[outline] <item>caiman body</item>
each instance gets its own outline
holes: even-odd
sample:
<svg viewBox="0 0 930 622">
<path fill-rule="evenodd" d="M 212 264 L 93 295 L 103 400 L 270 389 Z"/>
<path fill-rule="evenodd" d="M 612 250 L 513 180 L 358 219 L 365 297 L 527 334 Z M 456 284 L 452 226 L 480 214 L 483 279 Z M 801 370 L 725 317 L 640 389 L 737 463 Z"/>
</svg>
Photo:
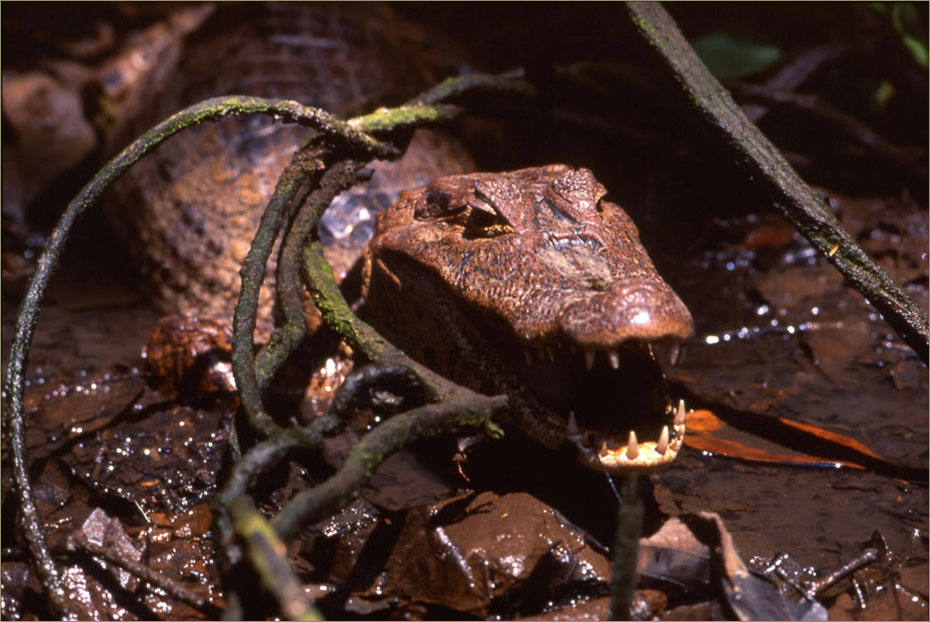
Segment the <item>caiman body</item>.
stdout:
<svg viewBox="0 0 930 622">
<path fill-rule="evenodd" d="M 400 101 L 468 64 L 453 44 L 396 15 L 384 4 L 287 2 L 281 3 L 220 3 L 202 25 L 166 52 L 128 104 L 110 147 L 115 153 L 144 131 L 184 107 L 214 96 L 237 94 L 292 99 L 339 114 L 367 109 L 381 97 Z M 140 288 L 166 313 L 192 313 L 223 320 L 230 317 L 240 288 L 239 269 L 279 175 L 308 130 L 259 115 L 226 119 L 185 130 L 131 168 L 116 184 L 107 203 L 108 215 L 138 271 Z M 377 162 L 371 182 L 339 197 L 326 216 L 321 230 L 328 258 L 341 273 L 359 257 L 373 229 L 373 214 L 392 205 L 401 190 L 425 184 L 438 176 L 469 171 L 473 165 L 465 150 L 447 135 L 423 129 L 417 132 L 404 158 L 397 162 Z M 262 300 L 269 323 L 274 290 L 265 287 Z"/>
<path fill-rule="evenodd" d="M 381 215 L 366 256 L 364 274 L 365 316 L 378 330 L 409 355 L 462 384 L 487 394 L 505 393 L 510 396 L 510 422 L 544 445 L 556 449 L 569 445 L 576 447 L 579 459 L 590 466 L 615 471 L 658 468 L 674 460 L 684 436 L 684 412 L 670 403 L 662 371 L 652 354 L 649 342 L 682 339 L 693 333 L 693 321 L 684 304 L 658 274 L 640 242 L 635 224 L 620 207 L 604 199 L 605 189 L 588 170 L 554 165 L 505 173 L 484 173 L 444 177 L 421 189 L 403 193 L 396 205 Z"/>
</svg>

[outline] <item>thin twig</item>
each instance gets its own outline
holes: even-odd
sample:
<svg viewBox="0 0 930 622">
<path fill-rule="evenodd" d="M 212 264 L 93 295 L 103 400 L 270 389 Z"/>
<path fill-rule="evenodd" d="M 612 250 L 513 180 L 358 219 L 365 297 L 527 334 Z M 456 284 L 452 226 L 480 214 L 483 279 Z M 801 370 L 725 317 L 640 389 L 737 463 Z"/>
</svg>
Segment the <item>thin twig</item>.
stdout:
<svg viewBox="0 0 930 622">
<path fill-rule="evenodd" d="M 866 125 L 814 95 L 775 90 L 769 87 L 740 82 L 730 83 L 730 87 L 738 97 L 746 100 L 772 104 L 805 112 L 813 116 L 826 127 L 830 127 L 846 136 L 864 148 L 875 157 L 883 159 L 897 166 L 904 167 L 915 177 L 926 177 L 927 171 L 918 167 L 917 160 L 920 154 L 920 148 L 902 148 L 890 142 Z"/>
<path fill-rule="evenodd" d="M 200 591 L 175 580 L 137 561 L 119 553 L 116 547 L 109 547 L 95 543 L 83 530 L 76 530 L 70 537 L 74 544 L 88 552 L 124 569 L 149 584 L 162 590 L 170 596 L 205 613 L 213 613 L 218 610 L 210 601 L 209 597 Z"/>
<path fill-rule="evenodd" d="M 536 95 L 535 87 L 523 80 L 525 74 L 521 68 L 507 73 L 493 75 L 483 74 L 472 74 L 448 78 L 407 102 L 403 106 L 422 106 L 435 104 L 452 100 L 464 94 L 485 93 L 498 93 L 520 97 L 532 97 Z"/>
<path fill-rule="evenodd" d="M 308 191 L 308 177 L 319 172 L 323 164 L 305 152 L 297 152 L 281 174 L 240 271 L 242 284 L 240 294 L 233 314 L 233 334 L 232 367 L 238 392 L 249 423 L 253 429 L 268 437 L 281 429 L 265 410 L 261 397 L 261 388 L 255 368 L 255 359 L 253 353 L 253 336 L 258 314 L 259 295 L 267 261 L 287 211 L 297 198 L 299 193 Z"/>
<path fill-rule="evenodd" d="M 314 241 L 304 249 L 302 274 L 314 304 L 320 312 L 324 320 L 353 351 L 361 352 L 370 360 L 385 364 L 403 364 L 407 361 L 405 357 L 371 327 L 354 314 L 340 291 L 332 273 L 332 268 L 322 253 L 322 246 L 319 241 Z"/>
<path fill-rule="evenodd" d="M 275 466 L 291 451 L 298 449 L 308 452 L 318 450 L 324 440 L 324 435 L 337 432 L 345 425 L 345 421 L 339 418 L 327 415 L 316 419 L 306 427 L 283 429 L 249 449 L 234 465 L 229 477 L 217 494 L 213 504 L 216 511 L 217 541 L 219 551 L 232 541 L 233 527 L 227 508 L 228 504 L 237 497 L 245 494 L 260 474 Z"/>
<path fill-rule="evenodd" d="M 348 126 L 360 132 L 368 133 L 391 132 L 447 122 L 459 117 L 464 113 L 464 109 L 457 106 L 441 104 L 426 106 L 403 106 L 389 109 L 383 108 L 369 114 L 348 120 Z"/>
<path fill-rule="evenodd" d="M 303 276 L 312 299 L 327 325 L 337 333 L 354 351 L 362 354 L 370 360 L 384 366 L 392 366 L 408 368 L 416 374 L 429 394 L 427 399 L 436 400 L 445 399 L 459 387 L 409 357 L 390 343 L 371 326 L 356 316 L 352 311 L 337 285 L 330 265 L 323 255 L 321 243 L 315 241 L 304 248 Z"/>
<path fill-rule="evenodd" d="M 430 393 L 419 376 L 410 367 L 370 364 L 353 369 L 336 391 L 327 413 L 345 419 L 352 410 L 366 404 L 371 403 L 372 389 L 378 387 L 390 391 L 396 391 L 414 402 L 428 401 Z"/>
<path fill-rule="evenodd" d="M 811 76 L 827 64 L 836 60 L 848 51 L 846 45 L 839 43 L 828 43 L 811 47 L 802 51 L 778 69 L 775 75 L 765 82 L 765 87 L 769 89 L 786 92 L 793 92 Z M 750 104 L 743 106 L 744 113 L 751 122 L 758 123 L 768 112 L 767 106 Z"/>
<path fill-rule="evenodd" d="M 843 579 L 852 574 L 858 569 L 874 562 L 879 558 L 879 554 L 878 549 L 871 547 L 866 549 L 854 559 L 824 576 L 809 582 L 805 589 L 799 590 L 807 599 L 812 600 L 820 594 L 836 584 Z"/>
</svg>

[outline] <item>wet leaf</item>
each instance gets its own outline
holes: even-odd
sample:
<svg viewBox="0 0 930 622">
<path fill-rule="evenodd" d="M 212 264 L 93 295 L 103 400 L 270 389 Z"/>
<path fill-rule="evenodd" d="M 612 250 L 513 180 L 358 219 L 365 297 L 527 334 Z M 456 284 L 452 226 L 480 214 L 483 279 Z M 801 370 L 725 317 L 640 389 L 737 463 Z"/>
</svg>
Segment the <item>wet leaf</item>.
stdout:
<svg viewBox="0 0 930 622">
<path fill-rule="evenodd" d="M 754 433 L 732 426 L 709 410 L 697 410 L 688 414 L 685 444 L 693 449 L 755 462 L 817 466 L 833 468 L 842 466 L 859 469 L 868 468 L 892 472 L 905 479 L 925 477 L 927 471 L 896 464 L 886 459 L 863 444 L 847 436 L 812 425 L 778 417 L 744 414 L 753 421 Z M 795 450 L 791 447 L 806 447 L 808 452 Z"/>
<path fill-rule="evenodd" d="M 550 507 L 524 492 L 500 496 L 485 492 L 410 510 L 384 571 L 365 592 L 356 594 L 356 603 L 375 603 L 389 596 L 415 607 L 448 609 L 481 617 L 497 614 L 505 617 L 543 611 L 558 604 L 602 595 L 608 588 L 611 575 L 610 561 L 587 544 L 585 535 L 566 522 Z"/>
<path fill-rule="evenodd" d="M 720 568 L 723 575 L 719 580 L 729 605 L 739 620 L 800 620 L 823 621 L 828 620 L 827 611 L 817 602 L 797 602 L 781 594 L 775 585 L 758 575 L 751 573 L 741 559 L 734 543 L 732 535 L 727 530 L 721 517 L 715 513 L 702 512 L 695 514 L 683 515 L 682 519 L 691 527 L 699 540 L 713 551 L 715 568 Z"/>
<path fill-rule="evenodd" d="M 81 438 L 71 446 L 70 453 L 62 458 L 73 470 L 74 474 L 99 493 L 125 499 L 146 512 L 165 510 L 187 510 L 209 496 L 214 491 L 228 432 L 224 423 L 229 414 L 217 409 L 208 411 L 176 405 L 168 407 L 156 406 L 135 415 L 118 419 L 94 435 Z"/>
<path fill-rule="evenodd" d="M 699 594 L 707 594 L 711 581 L 711 550 L 698 540 L 687 526 L 676 516 L 667 521 L 652 537 L 641 539 L 639 547 L 639 558 L 637 568 L 638 576 L 671 583 Z"/>
<path fill-rule="evenodd" d="M 72 384 L 63 384 L 55 388 L 49 387 L 44 391 L 31 390 L 27 397 L 30 418 L 27 433 L 27 441 L 30 451 L 35 451 L 37 456 L 43 456 L 54 451 L 69 441 L 89 435 L 107 426 L 119 415 L 127 411 L 143 392 L 145 380 L 138 374 L 119 374 L 107 372 L 93 376 Z"/>
</svg>

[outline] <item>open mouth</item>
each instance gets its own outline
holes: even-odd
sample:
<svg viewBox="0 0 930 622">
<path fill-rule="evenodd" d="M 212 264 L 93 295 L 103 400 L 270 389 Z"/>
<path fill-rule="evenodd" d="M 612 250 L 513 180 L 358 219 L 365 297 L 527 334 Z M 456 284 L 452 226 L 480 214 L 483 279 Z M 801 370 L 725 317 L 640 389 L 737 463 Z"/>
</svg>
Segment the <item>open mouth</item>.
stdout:
<svg viewBox="0 0 930 622">
<path fill-rule="evenodd" d="M 609 349 L 583 347 L 566 340 L 553 340 L 537 343 L 522 342 L 512 334 L 496 344 L 513 372 L 526 391 L 522 392 L 532 414 L 520 424 L 545 444 L 574 445 L 581 461 L 594 468 L 605 467 L 609 472 L 646 471 L 663 467 L 674 461 L 682 445 L 685 432 L 685 406 L 682 400 L 674 406 L 667 391 L 664 374 L 654 355 L 650 344 L 640 340 L 628 339 Z"/>
</svg>

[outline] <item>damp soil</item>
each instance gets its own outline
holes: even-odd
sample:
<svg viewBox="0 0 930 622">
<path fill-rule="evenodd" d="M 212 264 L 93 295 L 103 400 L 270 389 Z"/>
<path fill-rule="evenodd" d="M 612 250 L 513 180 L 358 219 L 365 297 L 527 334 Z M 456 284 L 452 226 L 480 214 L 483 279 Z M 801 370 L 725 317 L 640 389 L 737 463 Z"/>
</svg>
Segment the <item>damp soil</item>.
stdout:
<svg viewBox="0 0 930 622">
<path fill-rule="evenodd" d="M 685 447 L 675 465 L 642 480 L 646 535 L 653 535 L 669 517 L 705 511 L 719 513 L 743 561 L 755 559 L 760 566 L 781 553 L 824 574 L 855 558 L 878 534 L 897 558 L 858 580 L 874 589 L 869 607 L 860 612 L 851 582 L 842 582 L 822 599 L 832 619 L 926 619 L 928 516 L 928 369 L 850 285 L 754 193 L 733 179 L 733 170 L 712 165 L 671 173 L 678 160 L 616 150 L 605 165 L 602 153 L 586 162 L 633 217 L 660 272 L 691 309 L 697 333 L 682 345 L 675 364 L 663 362 L 673 396 L 724 418 L 743 443 L 796 451 L 794 437 L 773 439 L 758 417 L 780 417 L 844 435 L 865 445 L 899 469 L 837 467 L 824 455 L 824 466 L 766 463 Z M 27 375 L 27 441 L 37 502 L 53 553 L 66 572 L 68 585 L 106 619 L 215 619 L 225 603 L 214 561 L 211 503 L 230 462 L 227 443 L 236 405 L 225 398 L 191 404 L 151 387 L 140 353 L 161 315 L 137 294 L 120 250 L 100 242 L 95 216 L 82 223 L 40 316 Z M 607 615 L 617 500 L 607 478 L 510 434 L 502 442 L 472 442 L 464 462 L 455 462 L 457 439 L 430 441 L 388 458 L 356 502 L 306 530 L 288 552 L 295 571 L 330 618 L 539 618 L 602 619 Z M 927 312 L 928 302 L 928 213 L 925 198 L 894 181 L 869 187 L 821 186 L 844 225 Z M 9 467 L 3 463 L 3 618 L 38 619 L 48 615 L 19 530 Z M 259 505 L 270 516 L 294 494 L 326 478 L 373 420 L 361 412 L 355 426 L 328 443 L 323 458 L 294 457 L 260 482 Z M 711 595 L 643 582 L 636 601 L 642 617 L 718 619 L 732 614 Z M 202 595 L 208 604 L 196 607 L 151 589 L 131 575 L 68 544 L 79 530 Z M 4 271 L 2 335 L 4 369 L 23 282 L 22 273 Z M 29 234 L 5 226 L 5 266 L 28 266 L 36 254 Z M 322 384 L 321 393 L 292 409 L 298 421 L 319 415 L 334 387 Z M 309 353 L 303 363 L 326 372 L 328 353 Z M 250 613 L 268 616 L 267 603 L 256 597 Z M 541 157 L 562 159 L 567 153 L 556 151 Z"/>
<path fill-rule="evenodd" d="M 580 614 L 573 601 L 583 602 L 597 618 L 606 612 L 616 500 L 606 478 L 512 436 L 504 441 L 479 443 L 457 471 L 452 441 L 436 441 L 387 460 L 352 511 L 353 521 L 338 515 L 301 542 L 292 559 L 306 581 L 321 590 L 323 610 L 333 617 L 385 615 L 473 617 L 537 615 L 553 608 Z M 889 330 L 868 304 L 773 216 L 757 215 L 717 221 L 684 261 L 652 250 L 660 269 L 695 314 L 696 335 L 682 345 L 676 365 L 664 365 L 673 391 L 692 407 L 716 411 L 752 443 L 791 443 L 765 437 L 740 418 L 755 415 L 780 417 L 812 424 L 856 439 L 891 462 L 927 472 L 927 376 L 925 367 Z M 158 316 L 100 262 L 91 269 L 66 268 L 43 311 L 32 355 L 27 390 L 29 441 L 37 494 L 53 550 L 65 552 L 68 535 L 85 524 L 95 507 L 114 517 L 151 566 L 220 598 L 213 560 L 210 501 L 228 458 L 224 450 L 232 411 L 223 403 L 197 407 L 181 404 L 147 386 L 140 353 Z M 907 588 L 921 594 L 920 576 L 926 576 L 927 481 L 860 469 L 763 464 L 686 448 L 674 465 L 648 478 L 646 530 L 655 530 L 666 516 L 706 511 L 719 513 L 744 560 L 767 560 L 785 552 L 803 566 L 827 572 L 854 558 L 877 531 L 894 551 L 908 558 Z M 901 266 L 911 294 L 926 307 L 927 211 L 912 203 L 836 198 L 834 206 L 854 232 Z M 111 593 L 121 591 L 84 577 L 72 584 L 111 618 L 204 616 L 204 612 L 149 594 L 129 607 Z M 290 495 L 331 472 L 332 467 L 299 461 L 269 478 L 265 509 L 275 513 Z M 37 597 L 28 567 L 14 557 L 5 566 L 6 611 L 27 613 Z M 4 479 L 4 542 L 17 541 L 8 481 Z M 746 242 L 768 227 L 781 232 L 777 246 L 751 247 Z M 362 426 L 330 446 L 332 464 L 365 430 Z M 439 562 L 450 549 L 468 552 L 466 570 Z M 4 305 L 4 357 L 8 351 L 14 305 Z M 478 568 L 510 579 L 481 577 L 476 583 L 496 587 L 473 592 Z M 534 534 L 511 549 L 503 546 L 508 534 Z M 512 567 L 543 568 L 531 583 Z M 457 530 L 468 538 L 445 540 L 435 535 Z M 551 547 L 575 541 L 561 553 Z M 896 222 L 893 234 L 881 223 Z"/>
<path fill-rule="evenodd" d="M 680 275 L 675 286 L 694 314 L 697 334 L 684 345 L 678 364 L 667 369 L 672 385 L 692 396 L 691 403 L 724 412 L 733 409 L 727 422 L 740 427 L 742 413 L 764 414 L 812 424 L 855 438 L 895 464 L 927 468 L 927 368 L 890 330 L 873 308 L 803 241 L 772 216 L 747 216 L 724 224 L 726 236 L 714 245 L 698 245 L 689 259 L 676 268 L 670 264 L 664 273 Z M 927 532 L 927 482 L 848 469 L 759 466 L 693 452 L 656 477 L 666 501 L 681 509 L 713 509 L 723 514 L 742 552 L 766 556 L 778 551 L 795 551 L 802 562 L 819 567 L 839 565 L 855 548 L 856 533 L 862 539 L 876 529 L 899 547 Z M 831 205 L 843 224 L 923 307 L 927 309 L 927 210 L 906 198 L 854 198 L 832 195 Z M 782 239 L 761 247 L 755 241 L 766 231 L 781 231 Z"/>
</svg>

